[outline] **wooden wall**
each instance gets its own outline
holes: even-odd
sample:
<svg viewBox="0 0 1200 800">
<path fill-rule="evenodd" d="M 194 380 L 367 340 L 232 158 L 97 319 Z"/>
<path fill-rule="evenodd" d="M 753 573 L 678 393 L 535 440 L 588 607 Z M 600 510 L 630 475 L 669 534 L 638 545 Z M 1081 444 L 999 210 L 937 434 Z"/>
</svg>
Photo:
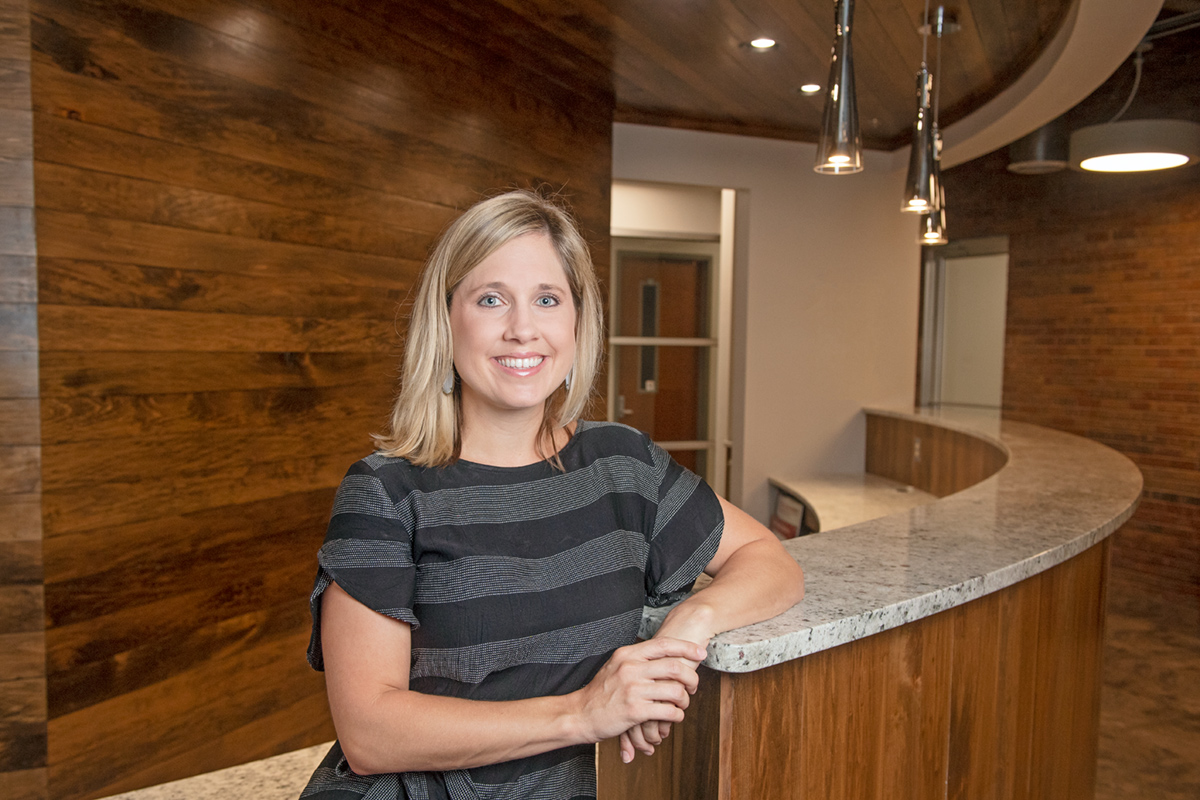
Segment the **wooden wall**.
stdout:
<svg viewBox="0 0 1200 800">
<path fill-rule="evenodd" d="M 58 799 L 97 797 L 271 755 L 331 738 L 321 679 L 303 661 L 309 626 L 307 597 L 334 488 L 348 465 L 371 449 L 367 434 L 380 429 L 392 397 L 401 338 L 395 317 L 436 234 L 462 209 L 492 190 L 518 186 L 564 187 L 603 270 L 607 264 L 612 98 L 601 66 L 487 3 L 251 0 L 31 0 L 29 8 L 37 246 L 37 341 L 32 316 L 32 237 L 4 244 L 5 296 L 0 311 L 4 358 L 40 372 L 40 436 L 11 416 L 34 413 L 38 388 L 31 377 L 0 392 L 0 426 L 4 475 L 29 475 L 27 491 L 37 491 L 36 455 L 40 446 L 49 737 L 33 766 L 48 766 L 48 796 Z M 41 609 L 14 606 L 15 591 L 40 595 L 41 577 L 31 562 L 32 588 L 0 587 L 6 627 L 41 635 Z M 35 730 L 4 730 L 0 752 L 16 752 Z M 29 219 L 29 194 L 5 198 L 3 213 Z M 20 563 L 23 545 L 5 530 L 4 563 Z M 38 514 L 30 513 L 24 536 L 37 536 Z"/>
<path fill-rule="evenodd" d="M 1007 463 L 1008 455 L 1000 446 L 975 436 L 938 425 L 897 418 L 866 412 L 865 471 L 914 487 L 939 497 L 945 497 L 983 481 L 1000 470 Z"/>
<path fill-rule="evenodd" d="M 39 511 L 41 447 L 38 432 L 38 388 L 35 249 L 33 217 L 33 142 L 30 108 L 29 17 L 27 0 L 0 0 L 0 796 L 17 800 L 46 797 L 46 690 L 44 655 L 41 526 Z"/>
<path fill-rule="evenodd" d="M 1044 176 L 1018 176 L 1007 172 L 1005 150 L 947 171 L 945 176 L 950 232 L 954 239 L 1008 234 L 1010 247 L 1003 405 L 1006 416 L 1075 433 L 1108 444 L 1133 460 L 1145 476 L 1145 490 L 1138 511 L 1114 538 L 1114 583 L 1134 593 L 1171 596 L 1200 608 L 1200 166 L 1142 174 L 1094 174 L 1062 172 Z M 1200 120 L 1200 29 L 1156 40 L 1146 59 L 1141 86 L 1125 118 L 1166 117 Z M 1071 126 L 1104 122 L 1122 106 L 1134 79 L 1129 62 L 1067 118 Z"/>
</svg>

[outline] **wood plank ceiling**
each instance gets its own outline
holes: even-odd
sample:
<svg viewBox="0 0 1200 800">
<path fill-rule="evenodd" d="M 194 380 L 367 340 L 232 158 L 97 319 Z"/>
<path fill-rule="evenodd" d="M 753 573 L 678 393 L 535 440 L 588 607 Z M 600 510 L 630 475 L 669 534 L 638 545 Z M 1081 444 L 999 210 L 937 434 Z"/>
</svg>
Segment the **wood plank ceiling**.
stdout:
<svg viewBox="0 0 1200 800">
<path fill-rule="evenodd" d="M 823 93 L 807 96 L 798 91 L 803 83 L 826 83 L 834 30 L 834 0 L 496 0 L 515 15 L 546 30 L 588 60 L 609 68 L 619 121 L 815 141 L 822 113 Z M 1005 89 L 1036 59 L 1065 21 L 1072 0 L 956 0 L 946 6 L 957 18 L 961 30 L 943 39 L 940 115 L 943 127 L 968 114 Z M 915 109 L 915 74 L 921 60 L 924 0 L 856 0 L 852 37 L 861 124 L 865 145 L 881 150 L 907 145 Z M 779 43 L 769 51 L 756 51 L 746 44 L 757 36 L 769 36 Z M 935 41 L 929 40 L 929 64 L 933 68 Z"/>
</svg>

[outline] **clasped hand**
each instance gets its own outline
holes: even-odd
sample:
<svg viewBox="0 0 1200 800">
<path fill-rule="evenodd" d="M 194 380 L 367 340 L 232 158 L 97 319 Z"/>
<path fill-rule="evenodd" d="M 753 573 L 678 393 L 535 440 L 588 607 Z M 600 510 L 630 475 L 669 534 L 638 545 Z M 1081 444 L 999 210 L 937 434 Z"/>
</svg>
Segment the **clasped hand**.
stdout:
<svg viewBox="0 0 1200 800">
<path fill-rule="evenodd" d="M 591 726 L 591 738 L 601 740 L 619 736 L 622 760 L 629 764 L 637 751 L 650 755 L 669 732 L 672 724 L 682 721 L 690 700 L 698 685 L 697 667 L 705 656 L 705 648 L 693 642 L 664 637 L 659 637 L 618 649 L 582 691 L 583 717 Z"/>
</svg>

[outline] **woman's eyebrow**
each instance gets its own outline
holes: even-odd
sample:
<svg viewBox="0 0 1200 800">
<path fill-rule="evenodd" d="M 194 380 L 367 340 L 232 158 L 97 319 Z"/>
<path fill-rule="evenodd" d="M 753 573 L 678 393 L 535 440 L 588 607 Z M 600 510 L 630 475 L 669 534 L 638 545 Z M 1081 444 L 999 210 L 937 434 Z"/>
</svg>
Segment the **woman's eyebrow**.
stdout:
<svg viewBox="0 0 1200 800">
<path fill-rule="evenodd" d="M 484 289 L 508 289 L 509 285 L 502 281 L 494 281 L 474 288 L 472 291 Z M 561 285 L 548 283 L 542 283 L 535 288 L 539 291 L 545 291 L 550 290 L 561 291 L 565 291 L 565 287 Z"/>
</svg>

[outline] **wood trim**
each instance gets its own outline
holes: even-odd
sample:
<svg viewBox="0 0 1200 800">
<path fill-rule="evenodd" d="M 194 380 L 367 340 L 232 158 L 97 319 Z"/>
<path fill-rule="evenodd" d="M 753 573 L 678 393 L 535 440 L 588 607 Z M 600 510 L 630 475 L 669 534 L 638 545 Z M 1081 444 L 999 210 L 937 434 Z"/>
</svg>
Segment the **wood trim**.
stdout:
<svg viewBox="0 0 1200 800">
<path fill-rule="evenodd" d="M 38 341 L 33 180 L 33 146 L 29 38 L 30 14 L 28 0 L 0 0 L 0 48 L 6 77 L 0 84 L 0 237 L 0 501 L 0 635 L 0 783 L 5 797 L 23 800 L 44 800 L 47 796 L 47 696 L 45 670 L 44 601 L 40 507 L 42 450 L 40 445 L 37 376 Z"/>
</svg>

